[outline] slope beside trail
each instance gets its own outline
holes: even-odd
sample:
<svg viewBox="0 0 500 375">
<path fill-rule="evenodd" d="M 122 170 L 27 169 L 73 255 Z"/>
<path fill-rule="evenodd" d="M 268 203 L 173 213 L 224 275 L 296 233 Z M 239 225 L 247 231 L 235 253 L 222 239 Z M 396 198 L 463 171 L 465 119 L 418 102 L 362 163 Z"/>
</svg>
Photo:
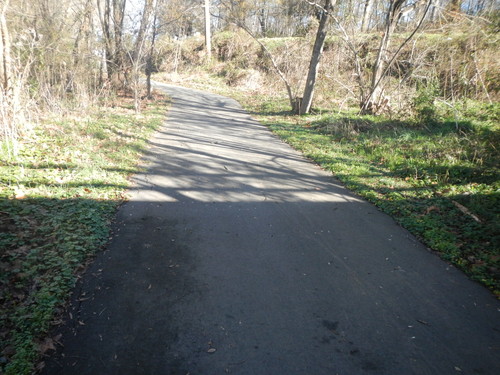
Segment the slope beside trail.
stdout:
<svg viewBox="0 0 500 375">
<path fill-rule="evenodd" d="M 500 374 L 500 303 L 486 290 L 437 257 L 391 219 L 345 189 L 332 176 L 311 163 L 256 122 L 232 99 L 184 88 L 158 84 L 173 100 L 164 128 L 155 135 L 145 159 L 146 171 L 134 177 L 131 200 L 120 208 L 113 238 L 106 251 L 99 255 L 78 286 L 61 342 L 65 346 L 47 362 L 45 374 L 218 375 L 222 374 L 269 375 L 287 374 L 338 375 L 376 374 L 393 375 Z"/>
</svg>

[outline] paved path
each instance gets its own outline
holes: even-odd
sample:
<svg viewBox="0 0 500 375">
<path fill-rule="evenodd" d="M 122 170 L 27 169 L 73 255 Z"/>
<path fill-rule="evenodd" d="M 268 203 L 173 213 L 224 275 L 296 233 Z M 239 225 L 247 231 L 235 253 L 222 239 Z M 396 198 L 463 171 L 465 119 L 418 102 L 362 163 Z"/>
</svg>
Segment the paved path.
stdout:
<svg viewBox="0 0 500 375">
<path fill-rule="evenodd" d="M 328 174 L 306 160 L 245 114 L 234 100 L 193 90 L 161 85 L 174 101 L 165 126 L 153 139 L 147 157 L 149 172 L 136 176 L 132 200 L 120 209 L 115 236 L 106 252 L 100 255 L 79 285 L 63 340 L 64 348 L 48 365 L 46 374 L 217 375 L 224 374 L 267 375 L 320 374 L 336 375 L 378 374 L 395 375 L 500 374 L 500 304 L 490 293 L 438 258 L 384 214 L 346 190 Z"/>
</svg>

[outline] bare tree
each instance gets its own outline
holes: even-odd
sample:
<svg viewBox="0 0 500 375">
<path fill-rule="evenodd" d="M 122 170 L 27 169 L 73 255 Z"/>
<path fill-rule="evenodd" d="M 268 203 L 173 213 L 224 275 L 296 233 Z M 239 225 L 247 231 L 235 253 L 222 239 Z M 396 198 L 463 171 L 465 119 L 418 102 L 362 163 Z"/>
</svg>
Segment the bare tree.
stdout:
<svg viewBox="0 0 500 375">
<path fill-rule="evenodd" d="M 374 4 L 374 0 L 365 0 L 361 25 L 361 32 L 365 32 L 368 31 L 369 27 L 370 19 L 372 13 L 372 9 Z"/>
<path fill-rule="evenodd" d="M 312 53 L 307 77 L 302 102 L 299 107 L 299 114 L 304 114 L 309 113 L 312 104 L 313 96 L 317 78 L 320 60 L 323 52 L 324 44 L 327 34 L 327 28 L 330 17 L 330 13 L 336 1 L 337 0 L 325 0 L 324 4 L 321 10 L 320 21 L 318 28 Z"/>
<path fill-rule="evenodd" d="M 158 34 L 158 8 L 160 1 L 157 1 L 157 5 L 154 14 L 151 30 L 151 42 L 148 53 L 146 57 L 146 65 L 145 69 L 146 79 L 146 94 L 148 99 L 152 99 L 152 91 L 151 78 L 153 72 L 154 74 L 156 67 L 154 63 L 153 58 L 155 49 L 155 45 Z"/>
<path fill-rule="evenodd" d="M 228 10 L 228 14 L 233 14 L 231 21 L 244 30 L 260 45 L 261 49 L 271 62 L 274 70 L 285 86 L 293 113 L 300 114 L 309 113 L 311 106 L 318 73 L 319 65 L 327 33 L 327 28 L 330 17 L 330 11 L 337 0 L 326 0 L 321 4 L 312 1 L 302 0 L 303 3 L 307 3 L 314 6 L 319 10 L 318 17 L 320 20 L 312 52 L 304 91 L 303 98 L 297 97 L 292 88 L 292 84 L 285 73 L 281 70 L 276 58 L 266 46 L 245 24 L 245 18 L 239 6 L 243 5 L 234 1 L 227 2 L 225 6 Z"/>
<path fill-rule="evenodd" d="M 106 67 L 108 78 L 114 87 L 123 86 L 125 82 L 125 52 L 123 44 L 123 29 L 125 14 L 126 0 L 97 0 L 105 46 Z"/>
<path fill-rule="evenodd" d="M 140 95 L 141 87 L 140 76 L 143 65 L 143 61 L 146 51 L 146 33 L 151 24 L 151 17 L 156 8 L 154 0 L 145 0 L 141 19 L 132 54 L 129 54 L 131 64 L 132 74 L 131 84 L 134 97 L 134 106 L 136 113 L 140 111 Z"/>
<path fill-rule="evenodd" d="M 384 90 L 383 81 L 386 76 L 389 69 L 402 49 L 413 37 L 422 24 L 433 1 L 429 0 L 422 17 L 416 27 L 413 31 L 398 48 L 389 59 L 389 47 L 391 39 L 400 19 L 404 14 L 413 10 L 418 3 L 418 0 L 414 3 L 410 5 L 406 5 L 406 0 L 390 0 L 385 19 L 384 32 L 379 45 L 376 58 L 372 68 L 370 88 L 367 95 L 362 99 L 361 106 L 361 112 L 364 113 L 376 114 L 383 110 L 388 104 L 388 99 L 384 97 Z"/>
<path fill-rule="evenodd" d="M 6 19 L 5 16 L 7 9 L 9 5 L 9 0 L 2 0 L 0 3 L 0 70 L 0 79 L 2 91 L 6 94 L 10 91 L 11 70 L 10 40 Z"/>
<path fill-rule="evenodd" d="M 10 145 L 17 137 L 17 133 L 15 125 L 15 120 L 13 114 L 13 93 L 11 83 L 11 67 L 10 44 L 10 39 L 5 16 L 9 4 L 9 0 L 2 0 L 0 4 L 0 88 L 0 119 L 2 131 L 1 138 L 7 141 L 6 143 L 8 148 L 9 154 L 13 154 Z"/>
<path fill-rule="evenodd" d="M 205 0 L 204 7 L 205 29 L 205 44 L 207 60 L 210 61 L 211 57 L 211 27 L 210 6 L 210 0 Z"/>
<path fill-rule="evenodd" d="M 440 5 L 442 0 L 435 0 L 434 3 L 434 4 L 431 9 L 430 20 L 430 22 L 435 22 L 439 16 L 440 12 Z"/>
<path fill-rule="evenodd" d="M 260 47 L 264 54 L 271 62 L 273 69 L 285 86 L 288 95 L 289 101 L 293 111 L 298 113 L 300 107 L 300 103 L 293 92 L 291 84 L 285 73 L 281 70 L 277 61 L 274 55 L 258 37 L 246 26 L 245 21 L 244 12 L 238 7 L 243 4 L 237 4 L 238 2 L 231 0 L 221 4 L 224 8 L 226 12 L 226 20 L 245 31 Z"/>
<path fill-rule="evenodd" d="M 136 59 L 140 56 L 145 42 L 145 38 L 147 29 L 150 25 L 150 21 L 152 13 L 154 10 L 154 0 L 144 0 L 144 4 L 141 21 L 139 27 L 135 41 L 134 46 L 134 58 Z"/>
</svg>

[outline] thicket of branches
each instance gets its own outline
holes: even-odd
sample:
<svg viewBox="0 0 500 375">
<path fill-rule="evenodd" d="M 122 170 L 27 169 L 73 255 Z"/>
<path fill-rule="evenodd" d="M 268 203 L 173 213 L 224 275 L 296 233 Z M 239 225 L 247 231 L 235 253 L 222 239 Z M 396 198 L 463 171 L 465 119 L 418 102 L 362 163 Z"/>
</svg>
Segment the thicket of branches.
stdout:
<svg viewBox="0 0 500 375">
<path fill-rule="evenodd" d="M 138 72 L 144 71 L 152 46 L 155 16 L 161 4 L 160 0 L 127 1 L 123 0 L 0 0 L 0 74 L 2 84 L 0 88 L 0 115 L 2 144 L 9 149 L 9 153 L 15 153 L 16 140 L 25 134 L 39 117 L 52 113 L 85 108 L 111 96 L 118 90 L 127 90 L 132 92 L 136 98 L 140 99 Z M 140 103 L 136 100 L 137 110 Z"/>
<path fill-rule="evenodd" d="M 299 103 L 305 93 L 306 72 L 319 72 L 319 80 L 314 79 L 316 96 L 321 96 L 324 86 L 335 86 L 343 97 L 355 98 L 364 113 L 377 113 L 393 109 L 395 96 L 401 96 L 408 87 L 426 87 L 429 91 L 438 90 L 444 99 L 468 96 L 493 102 L 497 97 L 499 84 L 497 55 L 491 53 L 498 44 L 499 16 L 498 3 L 494 0 L 359 0 L 337 1 L 287 0 L 211 0 L 209 25 L 214 33 L 237 28 L 242 29 L 255 40 L 250 44 L 258 48 L 239 51 L 234 61 L 261 60 L 253 66 L 279 76 L 287 88 L 291 103 Z M 137 111 L 143 94 L 140 77 L 146 72 L 148 78 L 163 65 L 176 70 L 181 63 L 207 62 L 203 43 L 196 48 L 196 56 L 184 50 L 179 41 L 204 33 L 204 0 L 0 0 L 0 113 L 2 144 L 14 150 L 16 139 L 25 133 L 40 114 L 65 111 L 92 105 L 120 90 L 126 89 L 133 93 Z M 212 45 L 214 55 L 226 60 L 232 40 Z M 324 41 L 313 49 L 314 40 L 321 34 L 316 32 L 324 20 Z M 424 44 L 421 36 L 424 31 L 430 39 L 434 34 L 435 44 Z M 272 43 L 275 37 L 284 38 L 281 43 Z M 456 43 L 447 45 L 448 40 L 462 39 Z M 314 51 L 319 52 L 313 67 Z M 235 62 L 237 68 L 250 68 Z"/>
<path fill-rule="evenodd" d="M 316 103 L 329 101 L 332 106 L 341 105 L 358 106 L 363 113 L 400 113 L 404 115 L 421 115 L 424 121 L 432 116 L 435 102 L 453 111 L 453 104 L 466 98 L 492 103 L 498 101 L 500 77 L 498 19 L 493 2 L 433 2 L 426 0 L 414 1 L 371 1 L 329 2 L 332 8 L 326 30 L 326 36 L 314 97 Z M 313 46 L 318 34 L 319 17 L 327 1 L 268 1 L 238 2 L 232 1 L 218 2 L 212 22 L 224 31 L 214 34 L 213 55 L 217 58 L 210 70 L 220 73 L 229 84 L 245 86 L 249 89 L 265 87 L 288 94 L 291 105 L 297 113 L 301 110 L 293 105 L 301 101 L 305 90 Z M 163 35 L 159 44 L 161 48 L 161 69 L 168 72 L 205 64 L 202 37 L 196 38 L 196 25 L 190 24 L 191 33 L 177 33 L 174 38 Z M 183 21 L 177 23 L 178 31 L 188 29 L 180 27 Z M 291 8 L 298 13 L 286 12 Z"/>
<path fill-rule="evenodd" d="M 403 0 L 380 1 L 372 0 L 338 2 L 334 1 L 312 1 L 304 0 L 295 2 L 266 1 L 254 2 L 260 6 L 268 6 L 267 12 L 262 9 L 247 13 L 246 18 L 237 22 L 253 35 L 267 36 L 272 35 L 299 37 L 281 44 L 281 50 L 274 55 L 275 63 L 280 59 L 282 66 L 273 63 L 275 72 L 283 79 L 292 103 L 312 95 L 308 90 L 309 78 L 305 76 L 309 63 L 309 75 L 315 54 L 314 33 L 321 26 L 321 15 L 327 6 L 331 7 L 329 24 L 324 32 L 329 34 L 323 59 L 321 79 L 316 82 L 323 89 L 315 90 L 321 95 L 326 93 L 331 96 L 333 86 L 339 92 L 335 97 L 350 98 L 357 102 L 361 112 L 375 114 L 394 111 L 396 106 L 403 108 L 420 101 L 420 107 L 429 106 L 435 95 L 446 101 L 465 97 L 492 102 L 499 93 L 498 61 L 498 11 L 494 1 L 424 0 L 407 1 Z M 297 4 L 307 5 L 300 14 L 301 24 L 293 29 L 275 27 L 274 16 L 264 17 Z M 301 112 L 308 112 L 308 106 L 301 106 Z"/>
</svg>

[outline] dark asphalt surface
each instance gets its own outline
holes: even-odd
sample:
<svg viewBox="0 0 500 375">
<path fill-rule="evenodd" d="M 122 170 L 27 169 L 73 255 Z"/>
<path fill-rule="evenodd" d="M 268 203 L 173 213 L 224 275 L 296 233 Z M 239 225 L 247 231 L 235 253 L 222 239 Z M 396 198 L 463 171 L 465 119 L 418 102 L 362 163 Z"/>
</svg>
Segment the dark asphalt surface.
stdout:
<svg viewBox="0 0 500 375">
<path fill-rule="evenodd" d="M 438 258 L 391 219 L 345 189 L 328 174 L 285 145 L 243 111 L 234 100 L 198 91 L 161 85 L 174 101 L 165 126 L 154 138 L 146 158 L 147 172 L 136 176 L 131 200 L 119 210 L 114 237 L 106 251 L 100 254 L 78 286 L 61 342 L 65 346 L 48 361 L 44 374 L 91 374 L 210 375 L 225 374 L 258 375 L 284 374 L 337 375 L 378 374 L 395 375 L 500 374 L 500 303 L 487 291 Z"/>
</svg>

